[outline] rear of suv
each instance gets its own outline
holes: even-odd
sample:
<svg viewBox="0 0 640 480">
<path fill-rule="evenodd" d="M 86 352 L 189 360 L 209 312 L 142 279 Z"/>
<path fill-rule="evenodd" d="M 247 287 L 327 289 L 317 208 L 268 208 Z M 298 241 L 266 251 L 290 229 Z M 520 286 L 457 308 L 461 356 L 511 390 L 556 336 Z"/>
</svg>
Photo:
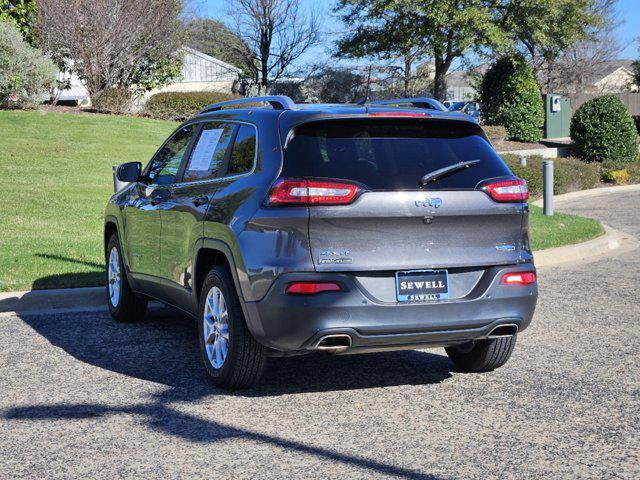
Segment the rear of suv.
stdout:
<svg viewBox="0 0 640 480">
<path fill-rule="evenodd" d="M 337 354 L 442 346 L 460 369 L 485 372 L 503 365 L 511 355 L 518 334 L 531 323 L 537 297 L 536 273 L 529 244 L 527 186 L 511 172 L 489 144 L 481 128 L 471 117 L 424 108 L 424 99 L 402 101 L 409 106 L 367 105 L 296 105 L 286 97 L 261 97 L 241 101 L 269 103 L 272 108 L 239 108 L 241 100 L 212 105 L 177 129 L 144 169 L 136 161 L 119 167 L 118 178 L 131 184 L 112 197 L 106 209 L 105 241 L 109 280 L 107 291 L 110 310 L 116 320 L 140 319 L 150 298 L 178 307 L 198 320 L 202 358 L 207 371 L 217 385 L 229 388 L 246 387 L 257 380 L 268 356 L 324 351 Z"/>
</svg>

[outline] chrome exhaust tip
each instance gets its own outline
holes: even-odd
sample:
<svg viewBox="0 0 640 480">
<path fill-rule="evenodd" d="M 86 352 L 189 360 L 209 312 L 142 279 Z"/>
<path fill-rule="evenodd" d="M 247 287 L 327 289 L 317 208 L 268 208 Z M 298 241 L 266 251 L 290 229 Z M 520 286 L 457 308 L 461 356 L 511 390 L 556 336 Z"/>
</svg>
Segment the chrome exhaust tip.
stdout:
<svg viewBox="0 0 640 480">
<path fill-rule="evenodd" d="M 321 337 L 315 345 L 315 349 L 321 351 L 326 351 L 332 353 L 339 353 L 344 351 L 351 347 L 352 343 L 351 337 L 347 334 L 332 334 Z"/>
<path fill-rule="evenodd" d="M 502 325 L 495 326 L 486 337 L 490 339 L 495 338 L 510 337 L 515 335 L 518 331 L 518 324 L 502 324 Z"/>
</svg>

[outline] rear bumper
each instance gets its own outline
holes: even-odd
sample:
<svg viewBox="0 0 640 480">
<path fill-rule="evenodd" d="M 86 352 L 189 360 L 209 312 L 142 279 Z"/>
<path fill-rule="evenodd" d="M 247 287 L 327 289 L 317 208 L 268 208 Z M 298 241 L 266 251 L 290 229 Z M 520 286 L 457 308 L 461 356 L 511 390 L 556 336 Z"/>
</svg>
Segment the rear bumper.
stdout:
<svg viewBox="0 0 640 480">
<path fill-rule="evenodd" d="M 532 320 L 537 298 L 537 283 L 526 286 L 504 285 L 500 281 L 505 273 L 515 271 L 536 271 L 532 264 L 488 268 L 473 289 L 463 298 L 433 303 L 408 303 L 382 302 L 374 298 L 350 274 L 316 273 L 287 274 L 279 277 L 261 301 L 244 303 L 249 327 L 256 339 L 265 346 L 283 352 L 314 350 L 321 337 L 330 334 L 345 334 L 351 336 L 351 352 L 374 350 L 413 348 L 420 346 L 446 346 L 487 337 L 496 326 L 503 324 L 516 324 L 519 332 L 526 329 Z M 338 281 L 345 291 L 323 293 L 311 296 L 293 296 L 284 294 L 286 286 L 292 281 L 323 281 Z"/>
</svg>

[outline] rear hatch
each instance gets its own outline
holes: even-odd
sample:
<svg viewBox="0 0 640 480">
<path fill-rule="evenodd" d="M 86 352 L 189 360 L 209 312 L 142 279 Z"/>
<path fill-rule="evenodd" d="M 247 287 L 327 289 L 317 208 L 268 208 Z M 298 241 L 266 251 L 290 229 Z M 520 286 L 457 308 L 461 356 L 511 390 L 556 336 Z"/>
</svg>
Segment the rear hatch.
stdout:
<svg viewBox="0 0 640 480">
<path fill-rule="evenodd" d="M 499 181 L 513 182 L 513 174 L 495 152 L 478 126 L 468 121 L 427 118 L 367 117 L 362 118 L 323 120 L 300 125 L 288 136 L 281 177 L 292 181 L 290 192 L 306 188 L 311 198 L 309 209 L 309 238 L 312 257 L 316 271 L 390 271 L 516 264 L 526 241 L 523 228 L 524 202 L 521 196 L 494 199 L 490 194 Z M 472 162 L 465 167 L 444 174 L 424 184 L 420 180 L 427 174 L 461 163 Z"/>
</svg>

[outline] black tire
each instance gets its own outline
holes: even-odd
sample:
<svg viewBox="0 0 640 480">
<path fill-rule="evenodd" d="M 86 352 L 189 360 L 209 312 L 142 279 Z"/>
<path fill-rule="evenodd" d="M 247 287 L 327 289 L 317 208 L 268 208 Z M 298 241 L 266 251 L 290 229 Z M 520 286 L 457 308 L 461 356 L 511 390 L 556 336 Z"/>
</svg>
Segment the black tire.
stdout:
<svg viewBox="0 0 640 480">
<path fill-rule="evenodd" d="M 228 270 L 222 266 L 216 266 L 210 270 L 205 279 L 201 290 L 198 323 L 199 341 L 202 361 L 208 374 L 216 386 L 227 389 L 237 389 L 246 388 L 254 384 L 259 378 L 266 364 L 266 355 L 265 348 L 253 338 L 246 324 L 234 283 Z M 215 286 L 222 292 L 227 308 L 228 339 L 226 356 L 221 368 L 215 368 L 206 351 L 205 334 L 205 306 L 208 294 Z"/>
<path fill-rule="evenodd" d="M 460 368 L 467 371 L 476 372 L 484 372 L 491 371 L 504 365 L 509 359 L 516 344 L 517 334 L 509 337 L 503 337 L 492 339 L 479 340 L 461 345 L 449 347 L 445 347 L 446 352 L 451 360 Z"/>
<path fill-rule="evenodd" d="M 107 273 L 106 298 L 112 318 L 119 322 L 130 322 L 140 320 L 144 317 L 147 307 L 147 300 L 134 293 L 129 284 L 124 266 L 122 252 L 117 234 L 114 233 L 109 240 L 105 254 Z M 114 248 L 117 249 L 120 272 L 120 294 L 115 305 L 110 294 L 109 284 L 113 284 L 109 277 L 109 264 L 111 252 Z"/>
</svg>

